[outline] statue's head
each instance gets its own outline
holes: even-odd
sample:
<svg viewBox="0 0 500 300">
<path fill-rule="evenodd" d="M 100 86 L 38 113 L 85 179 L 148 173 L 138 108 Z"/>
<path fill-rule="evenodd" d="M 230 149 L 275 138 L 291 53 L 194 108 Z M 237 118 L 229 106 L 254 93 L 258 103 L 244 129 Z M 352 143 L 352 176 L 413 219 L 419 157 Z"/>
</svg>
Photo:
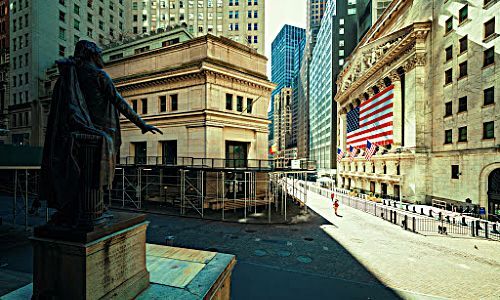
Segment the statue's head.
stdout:
<svg viewBox="0 0 500 300">
<path fill-rule="evenodd" d="M 102 49 L 93 42 L 86 40 L 81 40 L 77 42 L 75 48 L 74 57 L 77 61 L 84 62 L 92 62 L 98 67 L 103 69 L 104 65 L 101 54 L 102 54 Z"/>
</svg>

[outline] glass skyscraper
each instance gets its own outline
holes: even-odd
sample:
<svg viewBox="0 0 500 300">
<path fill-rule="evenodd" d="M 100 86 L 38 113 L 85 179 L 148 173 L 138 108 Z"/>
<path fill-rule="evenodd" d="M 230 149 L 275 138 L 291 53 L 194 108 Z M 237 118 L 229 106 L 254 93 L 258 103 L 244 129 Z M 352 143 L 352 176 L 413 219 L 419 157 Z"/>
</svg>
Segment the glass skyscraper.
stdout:
<svg viewBox="0 0 500 300">
<path fill-rule="evenodd" d="M 309 76 L 310 92 L 309 97 L 310 135 L 309 139 L 310 159 L 315 160 L 318 169 L 332 169 L 331 163 L 332 113 L 333 89 L 332 64 L 333 38 L 332 34 L 333 26 L 333 21 L 336 10 L 334 1 L 329 1 L 325 13 L 321 22 L 321 27 L 318 33 L 316 44 L 313 50 Z"/>
<path fill-rule="evenodd" d="M 271 50 L 271 81 L 278 85 L 272 94 L 270 106 L 271 108 L 268 117 L 271 122 L 269 130 L 269 140 L 271 145 L 274 137 L 273 132 L 274 100 L 274 96 L 280 92 L 282 88 L 288 87 L 291 88 L 293 84 L 294 74 L 296 70 L 296 65 L 294 62 L 296 59 L 296 53 L 301 48 L 301 42 L 306 36 L 305 29 L 289 25 L 285 25 L 278 34 L 272 43 Z"/>
</svg>

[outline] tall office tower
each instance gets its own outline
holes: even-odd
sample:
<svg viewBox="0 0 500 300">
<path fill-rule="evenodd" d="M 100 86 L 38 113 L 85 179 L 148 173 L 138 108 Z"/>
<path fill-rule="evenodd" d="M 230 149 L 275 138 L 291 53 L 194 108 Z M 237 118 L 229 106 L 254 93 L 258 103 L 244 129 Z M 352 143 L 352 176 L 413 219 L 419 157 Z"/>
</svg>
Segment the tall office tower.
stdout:
<svg viewBox="0 0 500 300">
<path fill-rule="evenodd" d="M 385 10 L 390 4 L 392 0 L 361 0 L 356 3 L 356 7 L 358 18 L 358 40 L 360 40 L 382 14 Z"/>
<path fill-rule="evenodd" d="M 321 27 L 317 37 L 317 43 L 313 51 L 310 69 L 309 114 L 310 125 L 309 158 L 317 161 L 319 171 L 334 177 L 337 164 L 336 158 L 337 132 L 337 109 L 336 104 L 333 100 L 337 91 L 336 80 L 342 69 L 346 59 L 356 47 L 364 33 L 359 34 L 360 22 L 369 22 L 369 28 L 390 1 L 374 0 L 357 0 L 339 1 L 329 0 L 326 10 L 321 23 Z M 370 18 L 365 17 L 368 8 L 370 8 Z M 359 10 L 365 8 L 364 12 Z"/>
<path fill-rule="evenodd" d="M 272 43 L 271 62 L 271 81 L 277 85 L 276 89 L 273 91 L 271 99 L 271 109 L 268 115 L 269 121 L 271 119 L 269 139 L 270 145 L 273 144 L 273 136 L 274 98 L 275 95 L 280 93 L 282 88 L 291 88 L 293 80 L 294 72 L 296 70 L 294 61 L 296 58 L 296 53 L 300 48 L 302 39 L 305 39 L 305 29 L 285 24 Z"/>
<path fill-rule="evenodd" d="M 307 7 L 307 35 L 311 44 L 313 48 L 316 41 L 316 37 L 319 31 L 321 25 L 321 21 L 323 17 L 326 10 L 328 0 L 308 0 Z"/>
<path fill-rule="evenodd" d="M 298 130 L 299 122 L 298 124 L 299 110 L 299 95 L 300 89 L 302 85 L 300 73 L 302 63 L 304 56 L 304 52 L 307 41 L 304 37 L 300 42 L 299 46 L 295 52 L 293 64 L 292 89 L 292 99 L 291 108 L 292 110 L 291 135 L 289 143 L 287 144 L 287 148 L 296 148 L 298 140 Z"/>
<path fill-rule="evenodd" d="M 195 37 L 207 34 L 227 37 L 257 50 L 259 54 L 264 54 L 265 48 L 265 0 L 148 0 L 129 0 L 132 4 L 127 10 L 127 31 L 131 34 L 141 34 L 162 31 L 166 28 L 178 25 L 183 25 L 187 27 L 189 32 Z"/>
<path fill-rule="evenodd" d="M 298 88 L 295 92 L 296 92 L 295 102 L 298 108 L 298 112 L 296 118 L 296 140 L 298 158 L 308 158 L 309 154 L 309 71 L 309 66 L 313 49 L 316 42 L 316 37 L 318 33 L 324 13 L 326 9 L 327 0 L 308 0 L 307 5 L 307 17 L 306 40 L 301 62 L 298 81 L 299 81 Z"/>
<path fill-rule="evenodd" d="M 75 43 L 81 39 L 93 40 L 102 46 L 120 37 L 124 28 L 125 0 L 89 1 L 78 1 L 60 0 L 43 1 L 15 0 L 10 2 L 10 90 L 9 117 L 10 124 L 9 141 L 13 144 L 39 146 L 43 143 L 47 112 L 49 108 L 49 101 L 38 101 L 42 98 L 50 99 L 47 95 L 51 93 L 51 87 L 42 86 L 40 82 L 47 78 L 47 69 L 53 66 L 56 60 L 73 54 Z"/>
<path fill-rule="evenodd" d="M 8 121 L 8 110 L 9 74 L 9 0 L 0 0 L 0 144 L 7 143 Z"/>
</svg>

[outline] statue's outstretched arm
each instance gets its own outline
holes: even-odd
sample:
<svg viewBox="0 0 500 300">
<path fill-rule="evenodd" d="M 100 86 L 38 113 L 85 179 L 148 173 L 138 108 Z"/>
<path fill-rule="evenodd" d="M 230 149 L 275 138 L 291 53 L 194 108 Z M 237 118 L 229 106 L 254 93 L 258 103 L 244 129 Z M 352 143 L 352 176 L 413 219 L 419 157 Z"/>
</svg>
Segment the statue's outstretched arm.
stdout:
<svg viewBox="0 0 500 300">
<path fill-rule="evenodd" d="M 134 111 L 123 97 L 119 93 L 116 89 L 111 79 L 105 72 L 99 73 L 101 86 L 103 87 L 106 96 L 117 109 L 123 115 L 129 120 L 142 130 L 143 133 L 150 132 L 155 133 L 157 132 L 163 134 L 160 130 L 153 126 L 149 125 Z"/>
</svg>

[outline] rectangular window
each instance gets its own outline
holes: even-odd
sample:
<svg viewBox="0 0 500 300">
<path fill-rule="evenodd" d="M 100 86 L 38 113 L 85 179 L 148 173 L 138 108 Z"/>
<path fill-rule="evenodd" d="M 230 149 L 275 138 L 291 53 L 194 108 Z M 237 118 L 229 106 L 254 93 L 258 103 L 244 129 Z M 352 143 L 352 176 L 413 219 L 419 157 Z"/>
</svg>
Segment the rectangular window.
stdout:
<svg viewBox="0 0 500 300">
<path fill-rule="evenodd" d="M 459 165 L 452 165 L 451 168 L 451 178 L 454 179 L 459 179 L 460 174 L 459 173 Z"/>
<path fill-rule="evenodd" d="M 79 15 L 80 11 L 80 7 L 76 4 L 74 4 L 74 13 L 77 15 Z"/>
<path fill-rule="evenodd" d="M 226 95 L 226 110 L 230 110 L 234 109 L 232 108 L 233 104 L 232 103 L 233 99 L 233 95 L 228 93 Z"/>
<path fill-rule="evenodd" d="M 467 111 L 467 96 L 465 96 L 460 98 L 459 97 L 459 101 L 458 112 L 462 112 Z"/>
<path fill-rule="evenodd" d="M 133 100 L 131 101 L 132 105 L 132 108 L 136 113 L 138 109 L 137 100 Z"/>
<path fill-rule="evenodd" d="M 452 111 L 452 103 L 451 101 L 446 103 L 445 104 L 445 117 L 450 116 L 453 114 Z"/>
<path fill-rule="evenodd" d="M 491 139 L 495 137 L 495 122 L 492 121 L 490 122 L 483 123 L 483 139 Z"/>
<path fill-rule="evenodd" d="M 253 99 L 249 98 L 247 98 L 247 113 L 251 114 L 253 109 Z"/>
<path fill-rule="evenodd" d="M 75 19 L 74 20 L 74 29 L 79 30 L 80 28 L 80 21 Z"/>
<path fill-rule="evenodd" d="M 93 18 L 92 14 L 88 13 L 87 16 L 87 20 L 89 23 L 93 23 Z"/>
<path fill-rule="evenodd" d="M 448 84 L 452 82 L 452 70 L 451 68 L 445 71 L 445 84 Z"/>
<path fill-rule="evenodd" d="M 66 40 L 66 35 L 65 31 L 66 31 L 64 28 L 60 27 L 59 30 L 59 38 L 62 40 Z"/>
<path fill-rule="evenodd" d="M 59 56 L 64 57 L 65 55 L 65 47 L 61 45 L 59 45 Z"/>
<path fill-rule="evenodd" d="M 136 142 L 131 144 L 134 146 L 134 163 L 137 164 L 146 164 L 147 160 L 147 143 L 145 142 Z"/>
<path fill-rule="evenodd" d="M 445 49 L 446 62 L 447 61 L 448 61 L 452 59 L 453 53 L 452 48 L 453 50 L 453 46 L 450 46 Z"/>
<path fill-rule="evenodd" d="M 483 91 L 484 95 L 484 105 L 489 105 L 494 103 L 494 87 L 489 87 L 491 88 L 488 88 Z"/>
<path fill-rule="evenodd" d="M 178 109 L 178 94 L 172 94 L 171 96 L 170 94 L 171 107 L 171 111 L 177 111 Z"/>
<path fill-rule="evenodd" d="M 450 128 L 449 130 L 445 130 L 445 139 L 444 144 L 451 144 L 452 142 L 452 131 Z"/>
<path fill-rule="evenodd" d="M 446 34 L 450 32 L 453 28 L 453 17 L 449 17 L 446 21 L 445 26 L 445 32 Z"/>
<path fill-rule="evenodd" d="M 258 12 L 259 11 L 255 10 L 253 16 L 253 18 L 258 18 Z"/>
<path fill-rule="evenodd" d="M 459 65 L 459 78 L 461 78 L 467 76 L 468 72 L 467 71 L 467 61 L 464 62 L 460 64 Z"/>
<path fill-rule="evenodd" d="M 493 139 L 494 137 L 494 123 L 492 120 L 491 122 L 487 122 L 483 123 L 483 139 Z"/>
<path fill-rule="evenodd" d="M 494 63 L 494 47 L 492 47 L 484 51 L 484 55 L 483 66 L 488 66 Z"/>
<path fill-rule="evenodd" d="M 162 146 L 162 160 L 163 164 L 171 165 L 175 165 L 177 160 L 177 142 L 178 141 L 175 140 L 171 141 L 167 141 L 161 142 Z"/>
<path fill-rule="evenodd" d="M 61 11 L 59 11 L 59 20 L 65 22 L 65 13 Z M 14 32 L 15 30 L 15 25 L 14 27 Z"/>
<path fill-rule="evenodd" d="M 484 24 L 484 37 L 485 39 L 491 36 L 495 33 L 495 17 Z"/>
<path fill-rule="evenodd" d="M 148 112 L 148 104 L 147 99 L 141 99 L 142 109 L 142 114 L 147 114 Z"/>
<path fill-rule="evenodd" d="M 468 37 L 467 35 L 465 36 L 459 40 L 459 48 L 460 54 L 461 54 L 468 50 Z"/>
<path fill-rule="evenodd" d="M 160 107 L 160 112 L 165 112 L 167 111 L 167 107 L 166 96 L 161 96 L 159 97 Z"/>
<path fill-rule="evenodd" d="M 491 3 L 495 1 L 496 0 L 484 0 L 484 4 L 482 5 L 486 6 Z"/>
<path fill-rule="evenodd" d="M 243 97 L 241 96 L 237 96 L 237 111 L 242 112 L 243 110 Z"/>
<path fill-rule="evenodd" d="M 468 7 L 467 3 L 464 7 L 459 10 L 459 24 L 460 24 L 466 20 L 468 19 Z"/>
<path fill-rule="evenodd" d="M 458 134 L 459 134 L 458 138 L 458 142 L 466 142 L 467 140 L 467 128 L 465 125 L 464 127 L 460 127 L 458 130 Z"/>
</svg>

